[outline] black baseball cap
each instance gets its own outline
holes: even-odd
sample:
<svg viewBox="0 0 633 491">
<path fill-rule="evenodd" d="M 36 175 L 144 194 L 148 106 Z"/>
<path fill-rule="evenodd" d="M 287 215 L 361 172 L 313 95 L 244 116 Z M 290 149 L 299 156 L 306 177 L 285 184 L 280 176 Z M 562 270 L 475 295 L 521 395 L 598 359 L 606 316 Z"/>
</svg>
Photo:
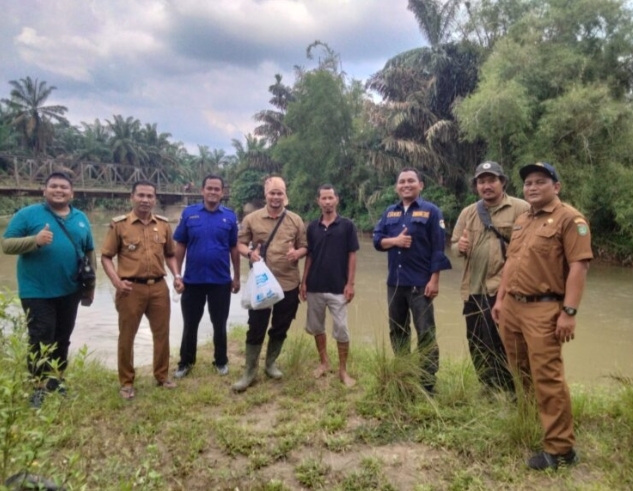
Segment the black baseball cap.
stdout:
<svg viewBox="0 0 633 491">
<path fill-rule="evenodd" d="M 501 165 L 493 161 L 487 161 L 480 164 L 476 167 L 474 178 L 475 180 L 479 177 L 484 174 L 490 174 L 494 175 L 498 177 L 506 178 L 506 176 Z"/>
<path fill-rule="evenodd" d="M 524 181 L 529 174 L 533 172 L 541 172 L 551 177 L 554 182 L 558 182 L 559 178 L 557 172 L 554 167 L 550 164 L 546 162 L 538 162 L 533 164 L 529 164 L 523 167 L 519 170 L 520 178 Z"/>
</svg>

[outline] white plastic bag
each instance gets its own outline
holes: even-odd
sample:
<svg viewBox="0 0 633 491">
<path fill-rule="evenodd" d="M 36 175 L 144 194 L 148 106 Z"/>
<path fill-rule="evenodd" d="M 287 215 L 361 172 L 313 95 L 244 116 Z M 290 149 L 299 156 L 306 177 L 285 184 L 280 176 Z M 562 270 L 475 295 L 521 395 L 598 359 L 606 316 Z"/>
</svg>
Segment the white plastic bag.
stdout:
<svg viewBox="0 0 633 491">
<path fill-rule="evenodd" d="M 251 302 L 251 298 L 253 289 L 254 281 L 254 270 L 250 269 L 246 282 L 242 290 L 241 306 L 245 309 L 251 309 L 252 307 Z"/>
<path fill-rule="evenodd" d="M 249 281 L 252 281 L 250 288 L 250 299 L 251 309 L 256 310 L 269 308 L 284 298 L 284 294 L 281 286 L 263 260 L 260 260 L 254 263 L 249 275 Z M 246 289 L 249 289 L 248 280 L 247 282 Z"/>
</svg>

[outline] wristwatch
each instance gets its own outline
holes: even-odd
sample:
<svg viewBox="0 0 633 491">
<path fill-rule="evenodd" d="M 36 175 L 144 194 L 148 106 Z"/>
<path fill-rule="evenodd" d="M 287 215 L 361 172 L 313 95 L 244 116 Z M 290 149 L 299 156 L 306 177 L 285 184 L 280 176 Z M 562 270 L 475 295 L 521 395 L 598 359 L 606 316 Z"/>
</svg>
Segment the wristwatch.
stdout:
<svg viewBox="0 0 633 491">
<path fill-rule="evenodd" d="M 571 316 L 575 316 L 577 313 L 577 309 L 575 308 L 570 307 L 566 306 L 563 306 L 562 309 L 567 315 Z"/>
<path fill-rule="evenodd" d="M 174 276 L 174 280 L 182 280 L 182 276 L 179 274 L 178 274 Z"/>
</svg>

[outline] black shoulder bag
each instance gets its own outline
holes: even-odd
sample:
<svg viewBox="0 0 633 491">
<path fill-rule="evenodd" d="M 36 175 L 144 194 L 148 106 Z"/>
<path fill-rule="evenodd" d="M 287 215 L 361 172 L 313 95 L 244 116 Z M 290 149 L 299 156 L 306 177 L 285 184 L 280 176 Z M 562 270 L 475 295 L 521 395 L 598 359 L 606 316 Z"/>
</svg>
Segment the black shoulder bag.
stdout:
<svg viewBox="0 0 633 491">
<path fill-rule="evenodd" d="M 265 263 L 266 257 L 266 253 L 269 246 L 278 230 L 286 215 L 286 210 L 284 210 L 280 216 L 278 221 L 266 242 L 262 246 L 260 250 L 260 254 Z"/>
<path fill-rule="evenodd" d="M 79 249 L 61 220 L 49 208 L 48 210 L 55 219 L 75 249 L 77 257 L 77 271 L 76 280 L 81 284 L 83 292 L 89 291 L 95 289 L 96 277 L 96 273 L 91 263 L 88 255 L 86 254 L 81 255 Z"/>
<path fill-rule="evenodd" d="M 479 217 L 483 224 L 485 229 L 493 232 L 498 238 L 500 243 L 500 247 L 502 255 L 504 262 L 506 259 L 506 251 L 509 240 L 492 224 L 492 220 L 489 212 L 485 206 L 483 200 L 479 200 L 477 203 L 477 210 Z"/>
</svg>

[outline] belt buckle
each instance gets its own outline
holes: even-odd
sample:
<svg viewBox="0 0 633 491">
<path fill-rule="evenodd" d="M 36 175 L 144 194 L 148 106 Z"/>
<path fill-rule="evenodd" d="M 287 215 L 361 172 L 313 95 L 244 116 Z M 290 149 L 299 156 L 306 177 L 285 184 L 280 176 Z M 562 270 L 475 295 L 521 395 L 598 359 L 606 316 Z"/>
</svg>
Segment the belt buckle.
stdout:
<svg viewBox="0 0 633 491">
<path fill-rule="evenodd" d="M 527 296 L 523 295 L 514 295 L 515 299 L 518 301 L 523 303 L 527 303 Z"/>
<path fill-rule="evenodd" d="M 152 285 L 156 283 L 156 280 L 152 278 L 153 279 L 148 279 L 147 282 L 148 285 Z"/>
</svg>

